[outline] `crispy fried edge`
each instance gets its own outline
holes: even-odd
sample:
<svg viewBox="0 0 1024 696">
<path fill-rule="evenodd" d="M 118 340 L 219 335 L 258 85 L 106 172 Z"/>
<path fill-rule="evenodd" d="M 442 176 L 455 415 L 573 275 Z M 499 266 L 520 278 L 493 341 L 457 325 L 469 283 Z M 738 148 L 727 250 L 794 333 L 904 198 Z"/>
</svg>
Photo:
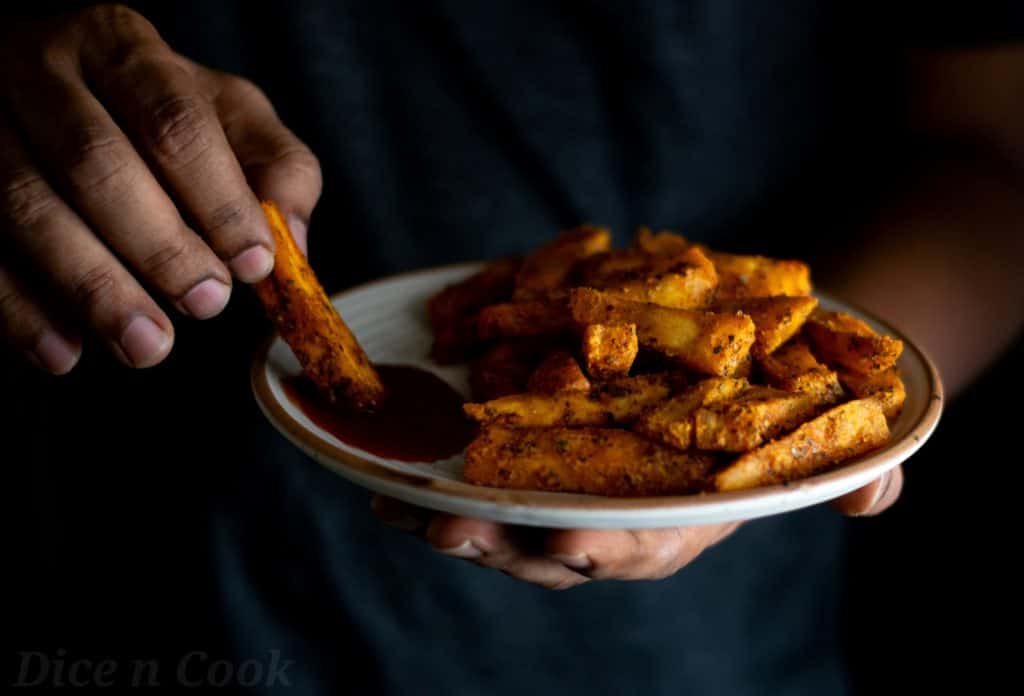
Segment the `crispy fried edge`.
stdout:
<svg viewBox="0 0 1024 696">
<path fill-rule="evenodd" d="M 368 410 L 378 406 L 385 395 L 384 385 L 365 352 L 328 298 L 306 258 L 295 242 L 285 221 L 274 203 L 263 201 L 262 206 L 276 243 L 275 265 L 270 275 L 253 286 L 269 317 L 282 337 L 291 348 L 307 376 L 332 401 L 344 401 L 359 409 Z"/>
<path fill-rule="evenodd" d="M 790 434 L 743 455 L 715 476 L 715 488 L 720 491 L 731 491 L 781 483 L 806 477 L 846 460 L 877 448 L 889 440 L 890 434 L 885 416 L 879 403 L 870 399 L 861 399 L 842 404 L 805 423 Z"/>
<path fill-rule="evenodd" d="M 705 454 L 683 452 L 652 441 L 628 430 L 596 428 L 538 428 L 516 429 L 487 426 L 467 448 L 463 476 L 468 482 L 492 487 L 588 493 L 609 496 L 671 495 L 698 492 L 706 487 L 715 459 Z"/>
</svg>

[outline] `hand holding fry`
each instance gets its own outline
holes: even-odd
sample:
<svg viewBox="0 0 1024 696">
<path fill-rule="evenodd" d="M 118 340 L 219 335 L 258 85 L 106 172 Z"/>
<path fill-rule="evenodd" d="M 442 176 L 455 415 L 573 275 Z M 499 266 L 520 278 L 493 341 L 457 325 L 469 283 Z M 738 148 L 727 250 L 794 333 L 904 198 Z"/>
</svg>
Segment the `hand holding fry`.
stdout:
<svg viewBox="0 0 1024 696">
<path fill-rule="evenodd" d="M 72 370 L 82 354 L 84 337 L 92 335 L 123 364 L 140 369 L 158 364 L 170 353 L 175 339 L 174 325 L 158 301 L 162 300 L 184 319 L 205 320 L 218 315 L 228 303 L 235 280 L 248 284 L 266 277 L 273 263 L 274 240 L 261 211 L 258 197 L 275 198 L 296 220 L 307 220 L 320 194 L 320 169 L 312 153 L 280 122 L 265 94 L 246 80 L 202 67 L 172 50 L 145 17 L 124 6 L 98 5 L 43 20 L 6 20 L 0 59 L 0 84 L 7 107 L 0 122 L 0 226 L 11 254 L 0 260 L 0 334 L 41 369 L 58 375 Z"/>
</svg>

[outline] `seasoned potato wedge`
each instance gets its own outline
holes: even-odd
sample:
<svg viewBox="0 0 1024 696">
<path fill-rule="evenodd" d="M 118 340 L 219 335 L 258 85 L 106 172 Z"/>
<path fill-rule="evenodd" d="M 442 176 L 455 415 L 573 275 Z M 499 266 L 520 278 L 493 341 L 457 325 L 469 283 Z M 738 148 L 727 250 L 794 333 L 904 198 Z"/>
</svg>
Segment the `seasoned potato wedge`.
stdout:
<svg viewBox="0 0 1024 696">
<path fill-rule="evenodd" d="M 556 293 L 548 297 L 527 301 L 496 304 L 483 308 L 477 316 L 476 323 L 478 334 L 481 339 L 539 336 L 558 334 L 574 329 L 575 324 L 567 307 L 567 301 L 564 293 Z"/>
<path fill-rule="evenodd" d="M 623 298 L 677 308 L 689 309 L 706 307 L 714 295 L 718 281 L 714 266 L 704 253 L 696 247 L 691 247 L 673 255 L 653 255 L 631 250 L 612 252 L 602 255 L 580 273 L 580 284 L 599 289 Z"/>
<path fill-rule="evenodd" d="M 708 258 L 714 263 L 719 279 L 717 298 L 721 300 L 777 296 L 804 296 L 811 294 L 810 268 L 804 263 L 799 261 L 774 259 L 761 256 L 749 256 L 730 254 L 706 250 Z"/>
<path fill-rule="evenodd" d="M 600 379 L 607 379 L 628 374 L 638 353 L 639 346 L 635 324 L 589 324 L 584 330 L 582 344 L 582 352 L 588 375 Z"/>
<path fill-rule="evenodd" d="M 688 449 L 693 445 L 694 415 L 698 408 L 731 398 L 749 386 L 746 380 L 723 377 L 705 379 L 695 384 L 679 394 L 649 408 L 634 424 L 634 430 L 669 445 L 682 449 Z"/>
<path fill-rule="evenodd" d="M 563 232 L 551 242 L 526 257 L 516 277 L 513 299 L 518 302 L 545 297 L 553 291 L 564 287 L 571 276 L 576 265 L 583 259 L 609 249 L 611 244 L 611 236 L 608 229 L 589 225 L 583 225 Z"/>
<path fill-rule="evenodd" d="M 563 348 L 555 350 L 546 356 L 531 375 L 526 389 L 531 393 L 546 394 L 552 394 L 567 390 L 586 392 L 590 390 L 592 385 L 582 370 L 579 363 L 570 351 Z"/>
<path fill-rule="evenodd" d="M 806 341 L 800 337 L 796 337 L 785 344 L 770 355 L 760 358 L 761 372 L 769 385 L 786 391 L 807 393 L 813 396 L 818 403 L 829 404 L 838 402 L 843 396 L 843 390 L 837 374 L 816 359 Z"/>
<path fill-rule="evenodd" d="M 704 308 L 714 296 L 719 281 L 713 265 L 700 249 L 693 247 L 672 256 L 654 257 L 648 267 L 637 271 L 624 273 L 607 279 L 597 287 L 623 298 L 683 309 Z"/>
<path fill-rule="evenodd" d="M 797 333 L 818 303 L 817 299 L 809 296 L 776 296 L 735 300 L 728 300 L 717 302 L 711 307 L 712 311 L 722 313 L 734 313 L 739 312 L 750 316 L 754 322 L 756 339 L 751 352 L 757 357 L 768 355 Z"/>
<path fill-rule="evenodd" d="M 810 269 L 805 263 L 795 260 L 774 259 L 762 256 L 729 254 L 712 250 L 702 245 L 690 243 L 685 237 L 669 231 L 654 233 L 641 226 L 634 239 L 634 248 L 650 254 L 677 254 L 686 249 L 700 249 L 713 264 L 718 276 L 717 299 L 722 300 L 777 296 L 805 296 L 811 293 Z"/>
<path fill-rule="evenodd" d="M 519 340 L 496 343 L 471 365 L 469 381 L 473 398 L 485 401 L 525 391 L 529 379 L 535 366 L 549 349 L 546 344 L 531 340 Z"/>
<path fill-rule="evenodd" d="M 440 364 L 449 364 L 465 360 L 479 350 L 480 342 L 476 320 L 476 313 L 485 306 L 510 300 L 514 287 L 515 276 L 522 262 L 521 258 L 506 258 L 490 263 L 481 271 L 458 283 L 448 286 L 430 298 L 427 303 L 427 310 L 434 332 L 434 341 L 431 351 L 431 357 Z"/>
<path fill-rule="evenodd" d="M 569 303 L 573 318 L 582 325 L 627 323 L 635 324 L 640 345 L 668 356 L 693 370 L 712 375 L 732 375 L 746 358 L 755 339 L 755 329 L 753 321 L 745 315 L 723 314 L 669 308 L 626 300 L 593 289 L 578 288 L 571 291 Z"/>
<path fill-rule="evenodd" d="M 860 399 L 838 406 L 807 422 L 788 435 L 741 456 L 715 476 L 715 487 L 721 492 L 782 483 L 811 475 L 844 460 L 878 448 L 888 440 L 890 435 L 886 419 L 880 403 L 872 399 Z"/>
<path fill-rule="evenodd" d="M 358 409 L 371 410 L 385 398 L 384 385 L 360 344 L 330 302 L 303 253 L 299 249 L 280 212 L 273 203 L 264 202 L 262 206 L 276 243 L 275 266 L 270 276 L 252 286 L 278 332 L 291 348 L 308 378 L 333 402 L 343 402 Z"/>
<path fill-rule="evenodd" d="M 698 449 L 734 452 L 744 452 L 754 449 L 766 441 L 795 428 L 819 411 L 820 407 L 810 395 L 797 392 L 788 392 L 764 386 L 752 386 L 729 399 L 705 405 L 694 412 L 694 444 Z"/>
<path fill-rule="evenodd" d="M 635 249 L 616 249 L 595 254 L 581 261 L 574 271 L 573 278 L 576 285 L 580 286 L 600 288 L 617 279 L 636 277 L 645 273 L 658 258 Z"/>
<path fill-rule="evenodd" d="M 497 260 L 488 264 L 480 271 L 460 282 L 447 286 L 427 300 L 428 315 L 435 330 L 473 313 L 487 305 L 510 301 L 515 285 L 515 278 L 522 264 L 522 258 L 511 257 Z"/>
<path fill-rule="evenodd" d="M 479 435 L 466 452 L 466 480 L 483 485 L 613 495 L 642 495 L 739 489 L 800 479 L 881 445 L 890 437 L 886 417 L 895 418 L 902 407 L 906 391 L 895 366 L 903 345 L 849 316 L 822 310 L 811 293 L 810 271 L 805 262 L 715 251 L 673 232 L 639 228 L 629 249 L 612 250 L 607 229 L 584 225 L 567 231 L 520 262 L 505 259 L 431 299 L 428 307 L 435 332 L 434 360 L 449 361 L 485 353 L 473 363 L 470 376 L 475 402 L 463 405 L 466 415 L 481 426 Z"/>
<path fill-rule="evenodd" d="M 901 412 L 905 401 L 906 395 L 905 387 L 896 368 L 891 369 L 869 375 L 862 375 L 851 372 L 839 372 L 839 379 L 843 386 L 858 398 L 872 398 L 880 402 L 888 419 L 895 419 Z"/>
<path fill-rule="evenodd" d="M 650 405 L 666 398 L 676 386 L 676 378 L 668 373 L 622 378 L 595 385 L 588 392 L 564 391 L 553 394 L 515 394 L 481 403 L 466 403 L 463 408 L 467 415 L 478 422 L 498 424 L 509 427 L 534 427 L 604 425 L 628 423 L 636 419 Z"/>
<path fill-rule="evenodd" d="M 633 247 L 646 253 L 656 255 L 673 255 L 683 251 L 692 246 L 686 238 L 671 231 L 665 230 L 655 233 L 646 227 L 640 227 L 636 232 L 633 242 Z"/>
<path fill-rule="evenodd" d="M 816 309 L 807 320 L 804 329 L 812 344 L 816 354 L 827 363 L 839 365 L 849 371 L 861 374 L 873 374 L 887 370 L 894 366 L 903 349 L 902 341 L 885 335 L 878 334 L 865 323 L 847 314 Z"/>
<path fill-rule="evenodd" d="M 716 459 L 706 454 L 681 452 L 625 430 L 594 428 L 540 428 L 512 429 L 488 425 L 467 448 L 463 476 L 468 482 L 492 487 L 586 493 L 610 496 L 670 495 L 697 492 L 705 487 Z"/>
<path fill-rule="evenodd" d="M 441 326 L 435 327 L 434 338 L 430 351 L 430 357 L 439 364 L 445 365 L 452 364 L 466 360 L 478 353 L 483 344 L 479 335 L 476 315 L 470 315 L 457 318 Z"/>
</svg>

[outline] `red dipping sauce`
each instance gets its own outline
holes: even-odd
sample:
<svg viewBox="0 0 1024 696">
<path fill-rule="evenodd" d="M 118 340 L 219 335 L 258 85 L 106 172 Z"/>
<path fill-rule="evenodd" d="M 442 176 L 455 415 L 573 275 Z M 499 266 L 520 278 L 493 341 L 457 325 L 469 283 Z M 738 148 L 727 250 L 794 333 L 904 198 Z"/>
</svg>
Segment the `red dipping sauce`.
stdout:
<svg viewBox="0 0 1024 696">
<path fill-rule="evenodd" d="M 475 436 L 476 426 L 462 413 L 463 397 L 436 375 L 416 367 L 400 365 L 375 365 L 388 392 L 382 406 L 373 413 L 356 412 L 342 404 L 332 404 L 303 376 L 288 377 L 283 382 L 284 390 L 290 400 L 313 422 L 345 443 L 381 457 L 410 462 L 429 462 L 448 458 L 462 451 Z"/>
</svg>

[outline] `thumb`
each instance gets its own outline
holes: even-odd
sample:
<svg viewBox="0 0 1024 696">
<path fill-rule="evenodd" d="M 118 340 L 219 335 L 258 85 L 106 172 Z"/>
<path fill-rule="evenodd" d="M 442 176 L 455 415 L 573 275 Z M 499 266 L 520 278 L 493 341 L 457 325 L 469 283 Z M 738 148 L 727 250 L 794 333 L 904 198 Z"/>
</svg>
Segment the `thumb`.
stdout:
<svg viewBox="0 0 1024 696">
<path fill-rule="evenodd" d="M 271 200 L 277 204 L 303 253 L 307 253 L 307 232 L 310 216 L 321 194 L 322 180 L 319 163 L 312 151 L 281 122 L 266 95 L 252 83 L 239 77 L 217 73 L 202 68 L 209 79 L 217 82 L 213 101 L 226 136 L 255 194 L 262 200 Z"/>
</svg>

